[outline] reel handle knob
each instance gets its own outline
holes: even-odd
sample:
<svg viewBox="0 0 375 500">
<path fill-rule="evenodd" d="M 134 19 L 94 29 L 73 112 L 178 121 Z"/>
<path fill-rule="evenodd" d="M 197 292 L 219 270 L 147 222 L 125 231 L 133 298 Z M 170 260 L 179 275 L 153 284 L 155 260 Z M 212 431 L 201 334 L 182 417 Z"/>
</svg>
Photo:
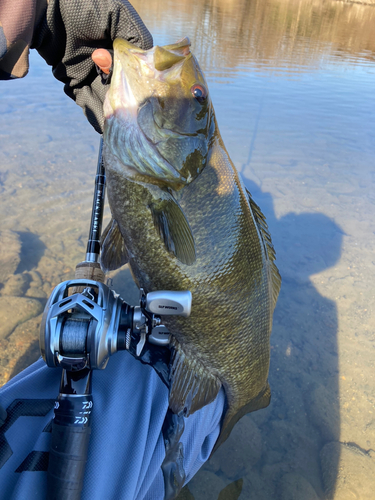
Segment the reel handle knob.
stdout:
<svg viewBox="0 0 375 500">
<path fill-rule="evenodd" d="M 189 316 L 191 312 L 192 300 L 192 295 L 190 291 L 154 291 L 156 292 L 151 292 L 146 295 L 146 301 L 145 308 L 148 312 L 159 315 L 177 315 L 185 317 Z"/>
</svg>

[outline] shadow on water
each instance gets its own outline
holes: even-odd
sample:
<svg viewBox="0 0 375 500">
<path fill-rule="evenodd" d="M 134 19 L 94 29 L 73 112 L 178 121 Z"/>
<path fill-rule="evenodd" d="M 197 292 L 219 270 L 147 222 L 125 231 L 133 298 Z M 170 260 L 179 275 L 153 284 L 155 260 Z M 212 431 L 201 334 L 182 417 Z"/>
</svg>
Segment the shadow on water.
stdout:
<svg viewBox="0 0 375 500">
<path fill-rule="evenodd" d="M 40 239 L 37 235 L 31 232 L 24 232 L 23 231 L 16 233 L 19 235 L 21 243 L 21 253 L 20 255 L 21 259 L 15 273 L 22 273 L 26 271 L 30 271 L 38 266 L 38 264 L 46 249 L 45 245 Z"/>
<path fill-rule="evenodd" d="M 263 193 L 255 183 L 245 179 L 245 184 L 266 216 L 277 254 L 277 262 L 283 281 L 275 313 L 271 343 L 271 361 L 269 378 L 272 395 L 271 403 L 268 408 L 244 417 L 237 425 L 229 439 L 202 469 L 188 486 L 190 494 L 197 500 L 205 498 L 221 499 L 241 498 L 263 500 L 278 499 L 283 500 L 298 499 L 298 488 L 305 490 L 313 489 L 311 498 L 325 498 L 320 455 L 322 449 L 326 443 L 339 441 L 340 422 L 337 337 L 338 325 L 336 306 L 334 302 L 321 295 L 312 282 L 310 277 L 334 265 L 340 258 L 343 233 L 337 224 L 321 213 L 290 213 L 277 220 L 275 216 L 272 197 L 269 193 Z M 228 485 L 243 477 L 242 493 L 237 489 L 237 497 L 233 497 L 221 490 L 218 485 Z M 330 462 L 330 476 L 337 477 L 339 455 Z M 231 468 L 228 464 L 228 457 L 235 466 Z M 240 443 L 242 435 L 246 445 Z"/>
<path fill-rule="evenodd" d="M 283 463 L 288 464 L 286 472 L 297 472 L 310 481 L 318 495 L 322 494 L 319 454 L 325 443 L 339 440 L 340 423 L 337 334 L 338 330 L 337 310 L 334 302 L 321 295 L 310 280 L 311 276 L 333 266 L 340 258 L 343 233 L 337 224 L 321 213 L 289 213 L 279 219 L 275 218 L 272 200 L 269 194 L 260 192 L 256 185 L 247 181 L 248 186 L 254 197 L 264 208 L 277 252 L 277 259 L 283 282 L 274 317 L 274 326 L 271 340 L 272 350 L 270 373 L 270 382 L 273 394 L 273 399 L 270 414 L 261 427 L 267 436 L 267 449 L 283 453 Z M 337 469 L 337 463 L 331 463 L 331 468 Z"/>
</svg>

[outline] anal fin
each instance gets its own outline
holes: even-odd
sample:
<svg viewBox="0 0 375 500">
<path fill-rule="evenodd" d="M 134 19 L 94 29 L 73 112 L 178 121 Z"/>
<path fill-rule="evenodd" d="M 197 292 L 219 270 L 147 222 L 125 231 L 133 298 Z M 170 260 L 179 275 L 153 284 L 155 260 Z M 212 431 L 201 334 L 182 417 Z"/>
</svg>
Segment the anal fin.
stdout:
<svg viewBox="0 0 375 500">
<path fill-rule="evenodd" d="M 186 355 L 182 347 L 176 339 L 172 336 L 170 344 L 172 352 L 170 376 L 171 384 L 169 398 L 169 406 L 174 413 L 188 416 L 211 402 L 215 399 L 221 387 L 221 382 L 217 377 L 207 371 L 206 367 L 198 360 Z"/>
</svg>

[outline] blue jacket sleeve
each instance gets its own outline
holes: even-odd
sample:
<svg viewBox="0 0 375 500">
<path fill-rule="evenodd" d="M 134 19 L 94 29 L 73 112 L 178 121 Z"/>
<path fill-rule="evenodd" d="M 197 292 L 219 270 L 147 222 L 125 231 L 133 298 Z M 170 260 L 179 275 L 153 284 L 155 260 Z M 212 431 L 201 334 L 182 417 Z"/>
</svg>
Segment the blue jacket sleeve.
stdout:
<svg viewBox="0 0 375 500">
<path fill-rule="evenodd" d="M 120 352 L 111 358 L 105 370 L 93 372 L 93 389 L 94 405 L 91 440 L 82 496 L 82 500 L 162 500 L 164 496 L 164 483 L 161 468 L 165 453 L 161 429 L 168 406 L 168 391 L 152 368 L 142 364 L 125 352 Z M 8 412 L 7 420 L 0 430 L 0 500 L 46 499 L 46 461 L 48 455 L 53 402 L 58 394 L 61 370 L 47 368 L 41 359 L 0 389 L 0 403 Z M 187 418 L 185 422 L 185 430 L 181 439 L 184 449 L 184 468 L 188 482 L 209 457 L 220 431 L 220 424 L 225 398 L 222 389 L 215 401 Z"/>
</svg>

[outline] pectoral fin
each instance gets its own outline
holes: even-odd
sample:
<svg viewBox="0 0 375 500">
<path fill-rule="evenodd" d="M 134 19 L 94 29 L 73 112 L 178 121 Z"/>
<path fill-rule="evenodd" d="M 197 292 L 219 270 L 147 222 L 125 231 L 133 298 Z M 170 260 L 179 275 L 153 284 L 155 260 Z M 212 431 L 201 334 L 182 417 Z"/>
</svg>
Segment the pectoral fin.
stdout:
<svg viewBox="0 0 375 500">
<path fill-rule="evenodd" d="M 169 345 L 172 351 L 170 378 L 171 382 L 169 401 L 169 406 L 174 413 L 188 416 L 213 401 L 216 397 L 221 387 L 221 383 L 217 377 L 209 373 L 204 365 L 200 361 L 195 358 L 187 356 L 178 341 L 173 336 Z"/>
<path fill-rule="evenodd" d="M 171 194 L 165 192 L 165 196 L 161 199 L 156 201 L 149 205 L 155 225 L 168 251 L 172 253 L 184 264 L 190 265 L 193 264 L 196 258 L 194 238 L 191 231 L 189 224 L 182 210 Z"/>
<path fill-rule="evenodd" d="M 101 252 L 100 259 L 102 268 L 105 272 L 115 270 L 127 263 L 128 259 L 125 244 L 117 222 L 112 218 L 110 222 L 104 231 L 101 240 Z"/>
</svg>

